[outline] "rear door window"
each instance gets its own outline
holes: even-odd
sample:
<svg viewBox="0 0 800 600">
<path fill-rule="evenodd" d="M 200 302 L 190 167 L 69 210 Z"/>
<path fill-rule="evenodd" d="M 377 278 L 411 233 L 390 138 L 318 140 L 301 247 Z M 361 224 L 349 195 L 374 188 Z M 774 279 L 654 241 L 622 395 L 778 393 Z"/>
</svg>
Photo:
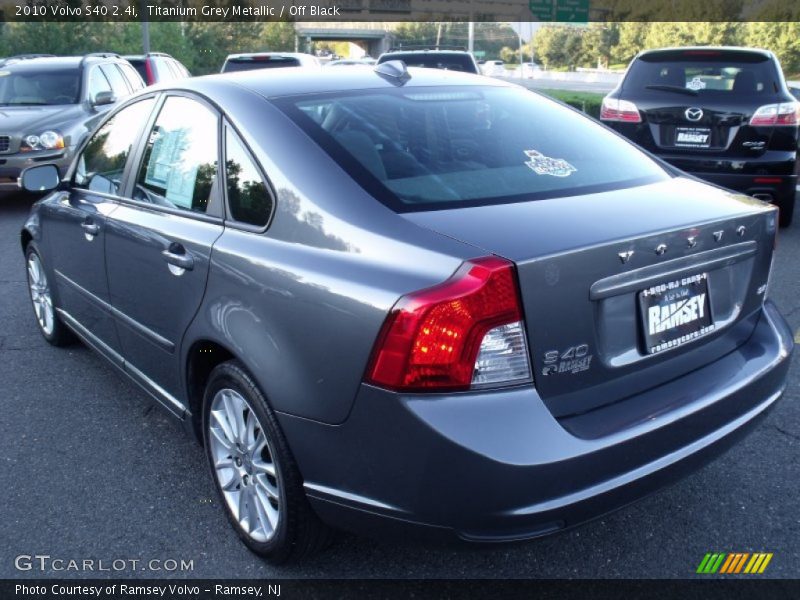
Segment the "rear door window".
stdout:
<svg viewBox="0 0 800 600">
<path fill-rule="evenodd" d="M 132 92 L 137 91 L 145 87 L 142 79 L 137 72 L 131 65 L 122 63 L 117 65 L 121 70 Z"/>
<path fill-rule="evenodd" d="M 218 161 L 218 115 L 199 101 L 181 96 L 167 97 L 149 135 L 142 163 L 137 178 L 133 199 L 165 207 L 201 213 L 206 212 L 217 173 Z"/>
<path fill-rule="evenodd" d="M 113 64 L 103 64 L 100 68 L 108 80 L 112 88 L 115 98 L 123 98 L 130 95 L 131 91 L 124 77 L 118 68 Z"/>
</svg>

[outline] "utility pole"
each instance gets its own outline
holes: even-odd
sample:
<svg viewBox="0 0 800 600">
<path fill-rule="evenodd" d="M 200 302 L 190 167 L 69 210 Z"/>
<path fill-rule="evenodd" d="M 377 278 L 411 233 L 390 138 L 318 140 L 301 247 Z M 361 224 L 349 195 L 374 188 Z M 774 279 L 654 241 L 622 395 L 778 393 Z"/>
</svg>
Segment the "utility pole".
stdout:
<svg viewBox="0 0 800 600">
<path fill-rule="evenodd" d="M 145 5 L 146 0 L 140 0 L 140 12 L 143 18 L 142 25 L 142 39 L 143 53 L 147 55 L 150 51 L 150 43 L 149 20 L 146 20 L 145 14 L 146 4 Z"/>
<path fill-rule="evenodd" d="M 474 23 L 471 19 L 468 25 L 468 51 L 473 54 L 474 48 Z"/>
</svg>

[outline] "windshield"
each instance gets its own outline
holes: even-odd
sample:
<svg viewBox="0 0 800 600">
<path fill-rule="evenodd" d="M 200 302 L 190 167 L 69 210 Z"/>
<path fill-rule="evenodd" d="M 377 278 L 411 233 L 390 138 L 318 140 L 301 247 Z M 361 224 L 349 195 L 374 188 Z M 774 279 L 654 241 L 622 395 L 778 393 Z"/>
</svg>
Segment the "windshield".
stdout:
<svg viewBox="0 0 800 600">
<path fill-rule="evenodd" d="M 398 211 L 441 209 L 464 205 L 484 205 L 576 194 L 636 185 L 669 177 L 662 168 L 636 147 L 577 112 L 525 90 L 514 88 L 473 86 L 398 89 L 284 98 L 276 103 L 339 163 L 352 177 L 377 198 Z"/>
<path fill-rule="evenodd" d="M 272 68 L 289 67 L 296 67 L 301 66 L 298 59 L 291 57 L 282 57 L 278 56 L 272 57 L 266 57 L 230 59 L 224 64 L 223 72 L 233 72 Z"/>
<path fill-rule="evenodd" d="M 8 71 L 0 70 L 0 105 L 12 106 L 17 105 L 65 105 L 79 103 L 80 72 L 76 69 L 45 71 L 37 69 L 29 71 L 22 70 Z"/>
<path fill-rule="evenodd" d="M 755 54 L 732 54 L 715 51 L 692 50 L 681 53 L 671 53 L 666 55 L 644 56 L 632 64 L 623 84 L 623 90 L 639 91 L 645 89 L 660 91 L 673 91 L 693 96 L 706 97 L 722 97 L 763 95 L 774 94 L 780 89 L 778 75 L 771 61 L 766 57 Z"/>
</svg>

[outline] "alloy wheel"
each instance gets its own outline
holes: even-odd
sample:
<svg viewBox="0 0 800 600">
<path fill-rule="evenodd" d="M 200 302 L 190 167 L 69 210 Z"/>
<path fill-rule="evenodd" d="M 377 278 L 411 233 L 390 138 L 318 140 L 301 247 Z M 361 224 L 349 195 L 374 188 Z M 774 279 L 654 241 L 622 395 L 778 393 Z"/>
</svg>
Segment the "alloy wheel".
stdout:
<svg viewBox="0 0 800 600">
<path fill-rule="evenodd" d="M 281 519 L 281 505 L 280 482 L 272 449 L 257 415 L 244 397 L 235 390 L 227 388 L 218 391 L 212 401 L 208 426 L 210 449 L 214 473 L 229 509 L 244 532 L 255 541 L 266 542 L 274 536 Z"/>
<path fill-rule="evenodd" d="M 39 257 L 35 252 L 31 252 L 28 258 L 27 268 L 28 272 L 28 279 L 30 294 L 37 320 L 42 331 L 48 336 L 52 335 L 55 323 L 54 312 L 52 297 L 47 279 Z"/>
</svg>

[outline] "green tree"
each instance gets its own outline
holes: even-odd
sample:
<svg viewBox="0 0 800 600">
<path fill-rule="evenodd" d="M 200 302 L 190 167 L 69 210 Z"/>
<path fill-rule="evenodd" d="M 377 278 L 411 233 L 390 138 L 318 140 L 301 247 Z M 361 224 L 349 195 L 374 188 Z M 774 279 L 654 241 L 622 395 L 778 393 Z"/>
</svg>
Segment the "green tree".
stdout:
<svg viewBox="0 0 800 600">
<path fill-rule="evenodd" d="M 619 24 L 615 23 L 592 23 L 583 34 L 582 39 L 583 62 L 590 66 L 602 66 L 607 68 L 611 60 L 614 47 L 619 44 L 620 32 Z"/>
<path fill-rule="evenodd" d="M 800 22 L 781 23 L 777 22 L 753 22 L 744 25 L 743 43 L 746 45 L 770 50 L 776 54 L 787 77 L 791 78 L 800 75 Z"/>
<path fill-rule="evenodd" d="M 554 69 L 566 67 L 572 68 L 580 63 L 583 54 L 582 37 L 583 31 L 579 28 L 571 26 L 551 26 L 543 27 L 537 31 L 532 43 L 537 61 L 541 61 L 547 69 Z"/>
</svg>

